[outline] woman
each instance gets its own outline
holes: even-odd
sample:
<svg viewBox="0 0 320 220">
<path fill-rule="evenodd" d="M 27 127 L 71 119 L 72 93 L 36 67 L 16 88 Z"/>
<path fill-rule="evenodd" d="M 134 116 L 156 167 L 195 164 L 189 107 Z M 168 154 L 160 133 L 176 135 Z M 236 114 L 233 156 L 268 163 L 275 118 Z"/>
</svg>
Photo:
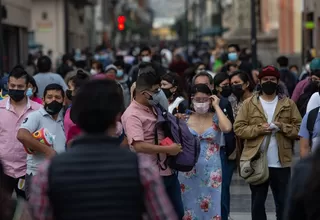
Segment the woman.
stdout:
<svg viewBox="0 0 320 220">
<path fill-rule="evenodd" d="M 43 102 L 42 99 L 41 99 L 37 97 L 38 91 L 38 87 L 35 80 L 34 79 L 30 74 L 29 76 L 29 80 L 28 89 L 26 93 L 26 94 L 29 98 L 31 100 L 40 104 L 44 103 Z"/>
<path fill-rule="evenodd" d="M 102 63 L 97 61 L 93 61 L 91 67 L 92 67 L 90 71 L 91 76 L 92 75 L 95 75 L 103 73 L 103 65 Z"/>
<path fill-rule="evenodd" d="M 163 91 L 167 98 L 169 102 L 169 105 L 168 110 L 171 114 L 175 115 L 177 113 L 185 113 L 185 112 L 188 108 L 188 101 L 187 96 L 183 90 L 181 83 L 180 78 L 176 73 L 170 72 L 168 73 L 162 77 L 161 86 L 162 91 Z"/>
<path fill-rule="evenodd" d="M 185 219 L 221 219 L 221 196 L 222 172 L 220 154 L 220 145 L 223 145 L 223 132 L 228 132 L 232 130 L 232 125 L 219 106 L 220 99 L 217 96 L 213 95 L 207 85 L 199 84 L 192 87 L 192 104 L 194 111 L 187 120 L 188 125 L 190 130 L 194 135 L 199 137 L 201 146 L 201 150 L 197 164 L 192 171 L 185 173 L 179 173 L 179 179 L 181 184 L 182 196 L 185 212 Z"/>
<path fill-rule="evenodd" d="M 231 102 L 233 110 L 234 117 L 235 119 L 239 110 L 242 105 L 243 101 L 252 96 L 255 86 L 251 79 L 250 78 L 247 73 L 240 70 L 239 70 L 230 75 L 230 82 L 233 95 L 236 97 L 236 102 L 232 101 Z"/>
</svg>

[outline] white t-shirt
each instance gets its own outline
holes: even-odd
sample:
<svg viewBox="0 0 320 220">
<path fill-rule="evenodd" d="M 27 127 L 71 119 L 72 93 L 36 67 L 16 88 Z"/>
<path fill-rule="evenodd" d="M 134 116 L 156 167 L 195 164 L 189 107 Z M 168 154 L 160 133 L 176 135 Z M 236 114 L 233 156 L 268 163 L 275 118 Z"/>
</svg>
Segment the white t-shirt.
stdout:
<svg viewBox="0 0 320 220">
<path fill-rule="evenodd" d="M 278 146 L 276 138 L 275 133 L 272 133 L 271 135 L 270 142 L 269 144 L 267 153 L 268 167 L 278 168 L 281 167 L 280 158 L 279 160 Z M 274 100 L 270 102 L 263 100 L 261 97 L 259 98 L 269 124 L 270 123 L 273 121 L 273 118 L 278 101 L 278 96 L 276 96 Z M 263 143 L 263 150 L 266 146 L 266 144 L 267 136 L 266 136 Z"/>
<path fill-rule="evenodd" d="M 308 103 L 306 111 L 307 113 L 311 111 L 311 110 L 316 108 L 320 106 L 320 97 L 319 92 L 315 92 L 310 98 Z"/>
</svg>

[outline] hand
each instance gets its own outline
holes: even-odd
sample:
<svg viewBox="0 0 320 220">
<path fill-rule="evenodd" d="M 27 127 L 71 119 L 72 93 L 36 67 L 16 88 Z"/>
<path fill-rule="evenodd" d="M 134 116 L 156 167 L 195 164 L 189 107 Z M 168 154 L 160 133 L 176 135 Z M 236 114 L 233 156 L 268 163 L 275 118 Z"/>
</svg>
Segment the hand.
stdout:
<svg viewBox="0 0 320 220">
<path fill-rule="evenodd" d="M 45 153 L 45 157 L 48 159 L 50 159 L 56 155 L 57 154 L 55 150 L 54 150 L 50 147 L 48 147 L 48 149 Z"/>
<path fill-rule="evenodd" d="M 280 130 L 281 128 L 281 123 L 279 122 L 273 122 Z"/>
<path fill-rule="evenodd" d="M 213 96 L 210 96 L 211 101 L 212 99 L 212 105 L 215 109 L 216 106 L 219 106 L 220 100 L 216 95 L 211 95 Z"/>
<path fill-rule="evenodd" d="M 268 134 L 272 132 L 272 130 L 268 127 L 270 126 L 269 123 L 264 123 L 263 125 L 262 123 L 263 130 L 263 134 Z"/>
<path fill-rule="evenodd" d="M 179 144 L 173 143 L 175 144 L 172 144 L 168 146 L 167 147 L 168 151 L 167 152 L 169 155 L 174 156 L 181 152 L 182 152 L 182 146 Z"/>
</svg>

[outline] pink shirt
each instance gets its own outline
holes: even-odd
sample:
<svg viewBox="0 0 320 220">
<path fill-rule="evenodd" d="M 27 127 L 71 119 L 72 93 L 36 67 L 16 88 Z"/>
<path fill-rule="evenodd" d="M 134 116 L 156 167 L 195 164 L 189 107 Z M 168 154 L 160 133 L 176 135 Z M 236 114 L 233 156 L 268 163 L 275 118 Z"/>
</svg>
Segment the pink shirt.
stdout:
<svg viewBox="0 0 320 220">
<path fill-rule="evenodd" d="M 4 168 L 5 174 L 14 178 L 18 178 L 24 176 L 26 173 L 26 162 L 27 154 L 24 149 L 22 144 L 17 140 L 17 133 L 21 125 L 29 113 L 33 111 L 37 110 L 43 106 L 28 99 L 28 103 L 21 116 L 17 115 L 13 107 L 10 103 L 10 98 L 6 98 L 0 101 L 0 113 L 1 117 L 0 124 L 0 159 L 3 164 Z"/>
<path fill-rule="evenodd" d="M 140 104 L 134 100 L 133 100 L 122 116 L 121 121 L 122 119 L 122 124 L 126 134 L 130 146 L 135 141 L 140 141 L 148 143 L 155 144 L 155 135 L 154 131 L 157 120 L 155 113 L 147 107 Z M 172 174 L 172 171 L 169 167 L 165 170 L 161 170 L 158 164 L 157 155 L 151 154 L 139 153 L 143 156 L 151 159 L 153 165 L 158 168 L 161 176 L 168 176 Z M 165 138 L 162 130 L 158 130 L 158 141 L 159 143 Z M 163 168 L 163 162 L 166 158 L 166 154 L 160 154 L 160 159 Z"/>
<path fill-rule="evenodd" d="M 293 92 L 291 99 L 295 102 L 297 102 L 299 98 L 302 94 L 303 93 L 305 88 L 309 85 L 310 81 L 310 77 L 307 77 L 307 78 L 299 82 L 296 86 Z"/>
</svg>

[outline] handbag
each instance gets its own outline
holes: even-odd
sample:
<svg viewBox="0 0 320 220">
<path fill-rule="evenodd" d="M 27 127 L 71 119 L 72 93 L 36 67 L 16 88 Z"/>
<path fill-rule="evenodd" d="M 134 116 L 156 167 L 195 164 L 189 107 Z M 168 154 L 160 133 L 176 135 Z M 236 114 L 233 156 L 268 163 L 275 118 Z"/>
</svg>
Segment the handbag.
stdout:
<svg viewBox="0 0 320 220">
<path fill-rule="evenodd" d="M 263 183 L 267 181 L 269 177 L 269 170 L 268 165 L 267 154 L 268 148 L 270 143 L 271 135 L 268 135 L 266 141 L 266 146 L 264 150 L 259 150 L 252 159 L 248 160 L 241 160 L 240 158 L 240 176 L 248 183 L 252 185 L 258 185 Z"/>
</svg>

